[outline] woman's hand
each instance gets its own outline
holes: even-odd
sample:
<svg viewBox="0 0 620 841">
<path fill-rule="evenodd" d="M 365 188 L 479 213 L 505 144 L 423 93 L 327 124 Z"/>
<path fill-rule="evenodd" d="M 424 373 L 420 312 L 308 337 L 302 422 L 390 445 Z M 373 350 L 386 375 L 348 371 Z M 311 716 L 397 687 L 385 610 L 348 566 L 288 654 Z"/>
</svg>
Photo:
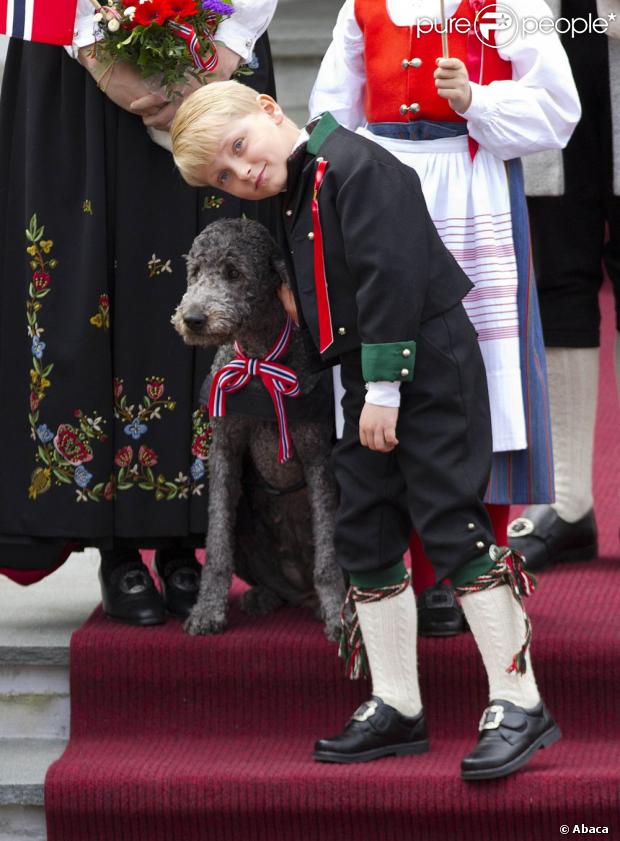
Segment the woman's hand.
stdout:
<svg viewBox="0 0 620 841">
<path fill-rule="evenodd" d="M 166 98 L 164 92 L 146 95 L 131 103 L 130 110 L 143 118 L 144 125 L 163 130 L 169 130 L 171 124 L 176 112 L 184 99 L 201 86 L 201 82 L 190 76 L 186 84 L 180 91 L 180 95 L 175 96 L 172 101 L 164 101 L 162 106 L 162 97 Z M 208 82 L 229 80 L 240 63 L 240 56 L 222 44 L 217 44 L 218 64 L 214 72 L 208 75 Z"/>
<path fill-rule="evenodd" d="M 438 67 L 434 74 L 436 88 L 439 96 L 448 100 L 450 105 L 455 112 L 462 114 L 469 108 L 472 98 L 472 93 L 467 68 L 461 60 L 454 58 L 437 58 Z"/>
<path fill-rule="evenodd" d="M 101 89 L 113 102 L 129 112 L 131 103 L 149 94 L 149 88 L 139 71 L 129 63 L 121 62 L 115 62 L 107 57 L 102 59 L 98 58 L 94 45 L 79 48 L 78 55 L 78 60 L 93 77 Z M 160 108 L 166 104 L 165 97 L 158 95 L 156 99 L 152 101 L 151 108 Z"/>
<path fill-rule="evenodd" d="M 387 453 L 393 450 L 399 443 L 396 437 L 396 428 L 399 412 L 398 408 L 378 406 L 369 403 L 365 403 L 360 416 L 359 426 L 360 440 L 362 445 L 379 452 Z"/>
</svg>

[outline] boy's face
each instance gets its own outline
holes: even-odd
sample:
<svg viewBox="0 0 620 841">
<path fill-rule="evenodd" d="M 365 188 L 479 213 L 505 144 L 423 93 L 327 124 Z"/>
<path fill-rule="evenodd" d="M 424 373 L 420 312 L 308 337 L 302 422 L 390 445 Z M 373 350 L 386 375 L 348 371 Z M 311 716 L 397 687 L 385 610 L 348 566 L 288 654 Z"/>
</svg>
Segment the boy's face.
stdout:
<svg viewBox="0 0 620 841">
<path fill-rule="evenodd" d="M 299 132 L 285 120 L 282 110 L 269 96 L 259 96 L 258 103 L 260 110 L 230 121 L 224 131 L 220 145 L 212 162 L 203 168 L 202 177 L 206 185 L 213 186 L 242 199 L 257 200 L 274 196 L 286 189 L 287 181 L 287 161 Z"/>
</svg>

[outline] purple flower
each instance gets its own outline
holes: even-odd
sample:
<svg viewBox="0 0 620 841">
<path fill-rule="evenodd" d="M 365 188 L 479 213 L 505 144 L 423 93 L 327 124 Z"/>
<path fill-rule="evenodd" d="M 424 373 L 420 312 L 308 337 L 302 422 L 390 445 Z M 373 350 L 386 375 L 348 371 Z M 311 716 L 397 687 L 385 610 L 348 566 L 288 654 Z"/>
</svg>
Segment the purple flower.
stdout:
<svg viewBox="0 0 620 841">
<path fill-rule="evenodd" d="M 217 14 L 224 16 L 231 16 L 234 10 L 232 4 L 227 3 L 222 0 L 203 0 L 202 7 L 205 12 Z"/>
</svg>

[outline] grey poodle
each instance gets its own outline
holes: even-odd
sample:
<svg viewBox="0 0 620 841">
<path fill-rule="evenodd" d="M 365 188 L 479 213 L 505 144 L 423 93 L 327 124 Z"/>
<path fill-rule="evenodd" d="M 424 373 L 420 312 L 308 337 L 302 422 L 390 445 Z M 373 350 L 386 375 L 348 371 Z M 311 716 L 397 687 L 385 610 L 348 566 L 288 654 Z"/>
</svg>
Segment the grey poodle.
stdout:
<svg viewBox="0 0 620 841">
<path fill-rule="evenodd" d="M 329 465 L 333 421 L 327 400 L 323 418 L 308 420 L 293 407 L 317 391 L 325 376 L 311 370 L 300 333 L 295 330 L 285 356 L 278 360 L 298 374 L 301 397 L 284 399 L 293 448 L 292 459 L 278 463 L 278 427 L 272 401 L 258 377 L 253 377 L 239 395 L 255 407 L 268 402 L 266 419 L 230 410 L 235 395 L 228 396 L 226 416 L 211 418 L 212 440 L 209 455 L 209 499 L 206 555 L 198 599 L 184 627 L 191 634 L 213 634 L 225 629 L 229 589 L 234 571 L 255 586 L 243 596 L 242 607 L 252 614 L 267 613 L 284 602 L 308 603 L 308 588 L 317 600 L 328 638 L 337 639 L 344 586 L 342 574 L 336 565 L 333 539 L 337 489 Z M 235 357 L 234 341 L 238 342 L 247 356 L 262 359 L 270 352 L 287 318 L 277 292 L 287 281 L 284 261 L 268 231 L 257 222 L 243 219 L 215 221 L 196 237 L 187 259 L 188 287 L 171 321 L 188 345 L 219 346 L 210 377 Z"/>
</svg>

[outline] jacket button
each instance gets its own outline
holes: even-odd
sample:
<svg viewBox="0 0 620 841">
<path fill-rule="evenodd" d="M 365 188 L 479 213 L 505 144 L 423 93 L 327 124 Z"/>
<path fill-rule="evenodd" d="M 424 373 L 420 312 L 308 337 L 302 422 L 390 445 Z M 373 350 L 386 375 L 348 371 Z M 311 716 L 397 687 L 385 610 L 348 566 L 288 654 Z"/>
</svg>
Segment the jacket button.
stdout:
<svg viewBox="0 0 620 841">
<path fill-rule="evenodd" d="M 475 525 L 473 522 L 469 522 L 467 526 L 468 530 L 472 531 L 475 530 Z"/>
<path fill-rule="evenodd" d="M 286 210 L 286 215 L 287 217 L 291 217 L 293 212 L 291 209 L 287 209 L 289 210 Z"/>
<path fill-rule="evenodd" d="M 485 547 L 485 546 L 484 542 L 480 541 L 477 541 L 476 544 L 475 543 L 477 549 L 484 549 Z"/>
<path fill-rule="evenodd" d="M 342 327 L 338 328 L 338 333 L 341 337 L 342 336 L 346 335 L 346 329 L 345 327 Z"/>
<path fill-rule="evenodd" d="M 406 348 L 402 350 L 402 356 L 406 358 L 410 357 L 411 353 L 410 349 Z"/>
<path fill-rule="evenodd" d="M 409 60 L 405 59 L 403 59 L 401 63 L 401 65 L 403 69 L 407 69 L 408 68 L 410 64 Z"/>
<path fill-rule="evenodd" d="M 408 110 L 412 112 L 417 113 L 421 110 L 421 106 L 417 103 L 413 103 L 409 106 Z"/>
<path fill-rule="evenodd" d="M 422 59 L 418 57 L 414 57 L 409 63 L 415 68 L 419 68 L 423 63 Z"/>
<path fill-rule="evenodd" d="M 321 163 L 324 162 L 324 158 L 322 157 L 317 157 L 316 160 L 317 163 Z"/>
<path fill-rule="evenodd" d="M 401 115 L 405 115 L 408 111 L 409 109 L 407 105 L 403 104 L 402 103 L 399 110 Z"/>
<path fill-rule="evenodd" d="M 314 234 L 313 232 L 309 232 L 307 235 L 307 238 L 310 240 L 314 240 Z"/>
<path fill-rule="evenodd" d="M 405 377 L 409 375 L 409 371 L 407 368 L 403 368 L 400 373 L 402 377 Z"/>
</svg>

